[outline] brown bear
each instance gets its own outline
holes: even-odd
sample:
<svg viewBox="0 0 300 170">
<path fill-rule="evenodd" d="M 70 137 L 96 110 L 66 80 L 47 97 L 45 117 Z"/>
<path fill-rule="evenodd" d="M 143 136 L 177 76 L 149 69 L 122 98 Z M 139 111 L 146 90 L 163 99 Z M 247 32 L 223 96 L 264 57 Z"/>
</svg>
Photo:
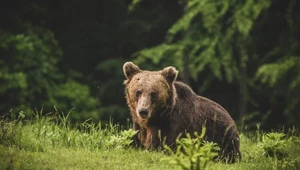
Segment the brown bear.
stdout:
<svg viewBox="0 0 300 170">
<path fill-rule="evenodd" d="M 233 120 L 227 111 L 221 106 L 212 100 L 199 96 L 193 92 L 189 86 L 176 80 L 179 72 L 173 67 L 167 67 L 159 71 L 152 71 L 142 70 L 136 65 L 131 62 L 126 62 L 122 68 L 126 78 L 124 82 L 126 99 L 133 121 L 133 129 L 138 130 L 133 143 L 149 148 L 162 148 L 163 141 L 169 146 L 175 146 L 176 139 L 180 136 L 184 137 L 186 133 L 194 134 L 195 131 L 200 134 L 204 125 L 206 126 L 206 140 L 217 143 L 220 147 L 219 158 L 229 160 L 229 162 L 235 162 L 237 158 L 241 158 L 239 136 L 237 128 Z"/>
</svg>

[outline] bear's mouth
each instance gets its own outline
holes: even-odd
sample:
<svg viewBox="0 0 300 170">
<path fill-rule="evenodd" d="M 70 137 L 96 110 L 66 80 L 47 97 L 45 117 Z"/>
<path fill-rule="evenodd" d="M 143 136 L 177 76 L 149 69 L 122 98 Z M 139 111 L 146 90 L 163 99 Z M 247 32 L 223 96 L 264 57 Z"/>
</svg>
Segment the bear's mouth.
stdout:
<svg viewBox="0 0 300 170">
<path fill-rule="evenodd" d="M 148 109 L 141 109 L 139 112 L 139 114 L 142 119 L 146 119 L 148 117 L 148 113 L 149 113 Z"/>
</svg>

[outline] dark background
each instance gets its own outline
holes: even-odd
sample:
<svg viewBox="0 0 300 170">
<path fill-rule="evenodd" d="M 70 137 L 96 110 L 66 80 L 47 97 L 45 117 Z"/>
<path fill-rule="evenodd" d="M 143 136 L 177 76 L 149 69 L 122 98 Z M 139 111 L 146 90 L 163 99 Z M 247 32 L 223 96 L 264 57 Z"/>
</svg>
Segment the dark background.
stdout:
<svg viewBox="0 0 300 170">
<path fill-rule="evenodd" d="M 110 119 L 121 124 L 126 124 L 130 118 L 124 95 L 122 66 L 127 61 L 133 61 L 143 69 L 158 70 L 171 64 L 179 70 L 179 79 L 189 84 L 197 94 L 207 97 L 221 104 L 233 117 L 241 129 L 255 129 L 258 123 L 265 129 L 283 129 L 293 127 L 299 128 L 300 111 L 300 30 L 300 3 L 296 0 L 268 0 L 261 2 L 233 0 L 213 1 L 189 0 L 90 0 L 86 1 L 70 0 L 14 0 L 0 3 L 0 114 L 4 116 L 17 115 L 21 112 L 29 117 L 39 112 L 46 114 L 58 111 L 66 114 L 72 109 L 69 117 L 72 122 L 82 122 L 90 118 L 94 121 L 107 123 Z"/>
</svg>

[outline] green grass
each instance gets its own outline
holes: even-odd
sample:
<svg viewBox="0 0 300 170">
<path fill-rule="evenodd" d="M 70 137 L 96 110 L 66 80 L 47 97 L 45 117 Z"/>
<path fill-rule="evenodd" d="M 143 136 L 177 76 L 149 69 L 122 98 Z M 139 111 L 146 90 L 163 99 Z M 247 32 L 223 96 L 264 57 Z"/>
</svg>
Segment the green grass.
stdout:
<svg viewBox="0 0 300 170">
<path fill-rule="evenodd" d="M 175 169 L 170 166 L 164 163 L 159 161 L 162 156 L 163 158 L 163 153 L 140 151 L 136 151 L 131 149 L 123 150 L 99 151 L 93 151 L 89 149 L 80 148 L 76 149 L 58 148 L 44 152 L 28 151 L 16 148 L 7 148 L 0 144 L 0 161 L 1 169 L 6 169 L 9 167 L 15 167 L 12 169 L 76 169 L 80 170 L 85 169 L 118 169 L 122 170 L 143 169 Z"/>
<path fill-rule="evenodd" d="M 123 129 L 119 126 L 111 123 L 103 127 L 99 124 L 95 124 L 91 122 L 85 122 L 72 127 L 67 120 L 67 116 L 52 117 L 40 116 L 37 114 L 35 118 L 31 120 L 24 120 L 22 115 L 14 120 L 0 120 L 0 169 L 106 169 L 132 170 L 137 169 L 141 170 L 146 169 L 157 170 L 180 169 L 177 163 L 172 163 L 172 157 L 160 151 L 150 151 L 131 148 L 127 145 L 130 143 L 130 137 L 133 133 L 132 131 Z M 221 170 L 223 169 L 228 170 L 251 170 L 255 169 L 259 170 L 292 169 L 300 169 L 300 138 L 291 130 L 292 134 L 272 133 L 265 134 L 259 131 L 253 135 L 249 135 L 241 134 L 241 151 L 243 155 L 242 161 L 234 164 L 216 163 L 210 162 L 206 169 Z M 171 158 L 164 162 L 162 158 Z"/>
</svg>

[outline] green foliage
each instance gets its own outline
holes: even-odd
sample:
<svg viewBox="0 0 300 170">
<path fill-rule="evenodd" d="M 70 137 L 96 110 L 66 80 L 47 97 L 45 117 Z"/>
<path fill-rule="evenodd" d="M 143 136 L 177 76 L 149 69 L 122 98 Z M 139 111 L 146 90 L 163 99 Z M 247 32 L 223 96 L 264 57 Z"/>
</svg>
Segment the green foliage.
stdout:
<svg viewBox="0 0 300 170">
<path fill-rule="evenodd" d="M 2 103 L 0 107 L 1 112 L 10 110 L 11 108 L 15 108 L 17 110 L 28 110 L 31 107 L 44 105 L 43 101 L 48 100 L 52 98 L 52 89 L 57 81 L 62 76 L 58 71 L 57 65 L 62 52 L 58 46 L 58 42 L 55 40 L 54 35 L 51 31 L 39 27 L 35 27 L 27 24 L 24 33 L 17 34 L 13 34 L 6 32 L 0 35 L 0 55 L 2 56 L 0 60 L 0 78 L 1 84 L 0 97 L 6 99 L 6 105 Z"/>
<path fill-rule="evenodd" d="M 188 170 L 196 170 L 207 169 L 212 161 L 212 159 L 218 156 L 218 152 L 219 148 L 217 144 L 216 143 L 208 142 L 203 140 L 205 135 L 205 128 L 203 128 L 202 133 L 201 135 L 195 133 L 196 138 L 192 138 L 190 134 L 189 135 L 188 133 L 186 138 L 177 139 L 176 142 L 176 151 L 174 152 L 169 146 L 165 145 L 164 148 L 172 155 L 169 157 L 162 158 L 162 161 L 168 161 L 168 163 L 176 165 L 179 169 Z"/>
<path fill-rule="evenodd" d="M 289 154 L 288 155 L 288 151 L 292 144 L 292 137 L 287 137 L 285 133 L 270 132 L 272 133 L 263 134 L 262 136 L 262 140 L 259 144 L 258 142 L 258 147 L 262 149 L 263 153 L 263 155 L 271 158 L 274 163 L 272 169 L 297 169 L 298 163 L 297 161 L 300 159 L 300 157 L 295 158 L 291 158 Z"/>
<path fill-rule="evenodd" d="M 168 29 L 164 42 L 138 51 L 133 56 L 134 62 L 141 65 L 145 68 L 161 68 L 168 65 L 172 65 L 176 67 L 180 70 L 180 78 L 187 80 L 191 78 L 197 88 L 197 93 L 213 95 L 220 87 L 224 88 L 232 94 L 222 97 L 229 98 L 234 102 L 226 108 L 239 108 L 230 110 L 231 115 L 235 118 L 239 115 L 239 119 L 248 114 L 259 113 L 251 122 L 256 121 L 262 121 L 262 126 L 266 127 L 267 123 L 272 128 L 274 124 L 291 126 L 298 124 L 299 96 L 300 90 L 299 86 L 300 82 L 299 77 L 299 37 L 297 31 L 300 28 L 298 23 L 299 17 L 297 10 L 297 4 L 295 0 L 285 1 L 274 0 L 259 1 L 247 0 L 243 1 L 233 0 L 225 0 L 221 1 L 213 0 L 189 0 L 185 6 L 184 14 Z M 271 117 L 276 117 L 277 122 L 275 124 Z M 223 103 L 227 103 L 226 99 Z"/>
<path fill-rule="evenodd" d="M 130 3 L 132 4 L 129 4 L 128 9 L 129 12 L 133 11 L 135 7 L 138 3 L 140 3 L 141 0 L 134 0 Z"/>
<path fill-rule="evenodd" d="M 182 59 L 188 57 L 188 66 L 191 72 L 190 73 L 193 79 L 197 80 L 197 75 L 208 68 L 211 73 L 216 78 L 220 80 L 224 79 L 228 82 L 232 82 L 239 79 L 239 68 L 246 65 L 246 61 L 250 58 L 248 53 L 250 46 L 243 42 L 250 36 L 250 32 L 253 28 L 253 24 L 260 14 L 264 10 L 270 5 L 270 1 L 259 1 L 255 2 L 250 0 L 242 2 L 238 1 L 210 1 L 190 0 L 186 6 L 184 14 L 168 31 L 166 42 L 162 44 L 149 49 L 142 50 L 135 55 L 137 63 L 141 63 L 148 59 L 155 63 L 173 60 L 173 62 L 166 62 L 179 68 L 183 68 L 184 64 Z M 226 73 L 223 76 L 222 72 Z"/>
<path fill-rule="evenodd" d="M 300 61 L 300 57 L 298 56 L 293 56 L 289 57 L 285 57 L 281 60 L 275 63 L 265 64 L 260 67 L 257 71 L 256 73 L 257 79 L 258 79 L 263 83 L 265 83 L 272 87 L 273 87 L 281 81 L 284 77 L 284 75 L 288 75 L 289 71 L 294 71 L 296 79 L 292 79 L 287 86 L 290 91 L 300 87 Z"/>
<path fill-rule="evenodd" d="M 216 100 L 227 109 L 235 120 L 246 115 L 248 119 L 244 125 L 253 128 L 257 122 L 261 122 L 262 128 L 270 128 L 295 125 L 299 127 L 299 101 L 300 85 L 299 74 L 300 39 L 299 4 L 297 0 L 265 0 L 261 1 L 245 0 L 241 1 L 235 0 L 180 0 L 176 1 L 164 0 L 159 1 L 139 0 L 122 1 L 118 0 L 90 1 L 86 4 L 77 0 L 69 1 L 61 0 L 60 10 L 54 9 L 54 4 L 40 1 L 27 1 L 18 0 L 14 2 L 25 8 L 14 8 L 14 3 L 9 2 L 1 5 L 0 44 L 0 99 L 5 100 L 0 105 L 0 115 L 22 111 L 27 114 L 33 113 L 34 108 L 39 107 L 45 110 L 50 111 L 54 105 L 66 112 L 70 108 L 76 107 L 69 116 L 72 121 L 83 121 L 90 117 L 94 119 L 108 122 L 112 116 L 116 122 L 124 124 L 129 115 L 124 96 L 122 65 L 125 61 L 133 60 L 143 68 L 156 70 L 165 66 L 174 65 L 180 72 L 179 80 L 189 83 L 196 93 Z"/>
<path fill-rule="evenodd" d="M 137 132 L 131 129 L 127 130 L 123 130 L 120 134 L 115 135 L 111 135 L 107 140 L 106 142 L 107 144 L 107 149 L 112 149 L 110 148 L 116 149 L 120 149 L 128 147 L 132 142 L 133 140 L 131 139 Z"/>
<path fill-rule="evenodd" d="M 285 149 L 287 146 L 287 142 L 285 138 L 284 140 L 285 134 L 281 133 L 269 133 L 262 136 L 262 143 L 258 145 L 263 149 L 264 153 L 263 154 L 267 156 L 273 157 L 276 159 L 282 157 L 284 157 L 286 153 Z"/>
<path fill-rule="evenodd" d="M 105 129 L 102 129 L 101 123 L 95 124 L 94 122 L 88 123 L 88 120 L 78 125 L 74 128 L 72 128 L 69 120 L 70 111 L 67 115 L 61 114 L 57 116 L 42 116 L 42 109 L 40 112 L 36 112 L 34 120 L 26 120 L 22 118 L 22 112 L 18 119 L 11 121 L 1 120 L 0 123 L 1 128 L 0 133 L 1 138 L 0 140 L 0 144 L 9 147 L 15 147 L 29 151 L 40 152 L 44 152 L 53 149 L 65 147 L 66 148 L 83 148 L 93 150 L 122 149 L 127 148 L 132 141 L 131 137 L 136 133 L 132 130 L 126 130 L 120 129 L 118 125 L 109 124 Z"/>
<path fill-rule="evenodd" d="M 81 84 L 71 79 L 62 84 L 59 84 L 53 88 L 53 98 L 47 104 L 48 108 L 49 106 L 50 108 L 53 103 L 60 110 L 64 110 L 65 112 L 68 108 L 73 107 L 74 109 L 70 117 L 73 123 L 74 122 L 75 122 L 92 118 L 96 120 L 100 120 L 101 114 L 99 110 L 99 105 L 100 103 L 97 98 L 93 97 L 91 94 L 90 89 L 88 85 Z"/>
<path fill-rule="evenodd" d="M 234 164 L 227 164 L 223 162 L 211 161 L 217 154 L 218 148 L 216 144 L 203 141 L 204 131 L 201 135 L 195 134 L 197 138 L 193 138 L 189 135 L 185 138 L 177 140 L 179 148 L 174 152 L 168 147 L 165 148 L 170 152 L 167 155 L 160 151 L 154 151 L 135 149 L 128 147 L 131 141 L 130 138 L 137 132 L 123 129 L 118 125 L 111 122 L 104 127 L 100 123 L 96 124 L 90 120 L 80 123 L 75 126 L 71 125 L 69 120 L 71 113 L 54 115 L 42 116 L 42 110 L 35 113 L 35 118 L 30 120 L 24 118 L 23 112 L 11 120 L 0 120 L 0 167 L 3 169 L 13 168 L 30 169 L 117 169 L 170 169 L 212 169 L 216 170 L 229 169 L 258 169 L 262 170 L 277 169 L 288 169 L 295 170 L 300 168 L 300 139 L 297 133 L 268 133 L 256 132 L 263 140 L 257 142 L 256 137 L 252 138 L 244 134 L 240 134 L 241 150 L 243 157 L 242 161 Z M 288 156 L 282 158 L 264 155 L 266 150 L 275 150 L 278 154 L 279 148 L 283 149 Z"/>
<path fill-rule="evenodd" d="M 284 56 L 283 58 L 274 63 L 264 64 L 258 68 L 258 70 L 256 73 L 256 80 L 257 80 L 272 89 L 276 89 L 276 93 L 272 94 L 278 99 L 271 102 L 275 103 L 284 101 L 284 106 L 283 111 L 284 115 L 288 117 L 286 124 L 293 125 L 297 124 L 298 116 L 299 104 L 300 100 L 296 94 L 299 94 L 300 90 L 300 56 Z M 290 116 L 294 114 L 296 116 Z M 274 109 L 269 109 L 272 111 Z"/>
<path fill-rule="evenodd" d="M 97 92 L 95 96 L 97 96 L 101 102 L 99 107 L 99 111 L 101 116 L 101 121 L 106 122 L 113 118 L 115 122 L 125 125 L 126 121 L 129 116 L 128 109 L 124 95 L 124 87 L 123 83 L 124 79 L 124 75 L 122 69 L 121 69 L 125 61 L 122 59 L 110 59 L 102 62 L 97 65 L 95 69 L 94 74 L 91 76 L 95 79 L 94 83 L 96 87 L 95 91 Z"/>
<path fill-rule="evenodd" d="M 29 24 L 26 24 L 20 34 L 13 34 L 6 32 L 0 35 L 0 55 L 3 56 L 0 60 L 0 79 L 1 83 L 0 98 L 6 99 L 7 102 L 0 104 L 0 114 L 2 115 L 10 110 L 14 108 L 13 112 L 17 113 L 21 110 L 28 115 L 33 113 L 34 108 L 41 107 L 48 111 L 55 105 L 61 110 L 66 110 L 76 106 L 75 113 L 71 115 L 72 120 L 84 120 L 91 117 L 100 120 L 100 115 L 98 109 L 99 101 L 91 95 L 90 89 L 87 85 L 81 84 L 74 80 L 72 76 L 63 82 L 64 76 L 60 71 L 58 66 L 61 62 L 61 58 L 63 54 L 55 37 L 53 32 L 47 29 Z"/>
</svg>

